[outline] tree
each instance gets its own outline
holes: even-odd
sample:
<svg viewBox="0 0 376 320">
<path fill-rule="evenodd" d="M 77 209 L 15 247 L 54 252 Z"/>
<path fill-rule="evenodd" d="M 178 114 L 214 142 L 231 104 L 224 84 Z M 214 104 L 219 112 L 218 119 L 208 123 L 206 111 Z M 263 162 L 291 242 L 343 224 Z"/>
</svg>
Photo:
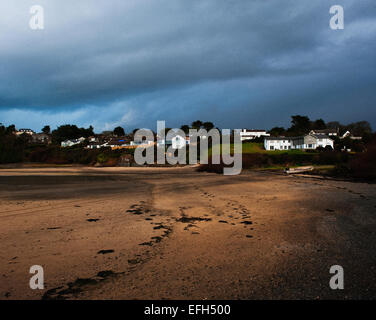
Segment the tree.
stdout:
<svg viewBox="0 0 376 320">
<path fill-rule="evenodd" d="M 191 123 L 193 124 L 191 125 L 193 129 L 197 129 L 197 130 L 201 128 L 203 124 L 203 122 L 199 120 L 197 120 Z"/>
<path fill-rule="evenodd" d="M 326 129 L 326 125 L 324 120 L 322 119 L 318 119 L 312 123 L 311 128 L 311 129 L 320 130 Z"/>
<path fill-rule="evenodd" d="M 15 125 L 11 125 L 6 128 L 6 132 L 7 134 L 12 133 L 16 131 Z"/>
<path fill-rule="evenodd" d="M 186 133 L 187 135 L 189 132 L 190 127 L 187 125 L 182 125 L 180 129 Z"/>
<path fill-rule="evenodd" d="M 63 141 L 69 139 L 76 139 L 81 137 L 85 137 L 85 138 L 93 135 L 94 134 L 92 125 L 87 129 L 85 128 L 79 128 L 75 125 L 63 125 L 61 126 L 60 126 L 56 129 L 52 131 L 52 139 L 54 143 L 58 143 L 59 144 Z"/>
<path fill-rule="evenodd" d="M 345 125 L 345 130 L 346 130 L 350 131 L 352 135 L 362 137 L 362 136 L 373 132 L 370 125 L 368 121 L 360 121 L 358 122 L 351 123 L 346 126 Z"/>
<path fill-rule="evenodd" d="M 211 122 L 204 122 L 202 125 L 202 126 L 205 130 L 209 131 L 214 128 L 214 124 Z"/>
<path fill-rule="evenodd" d="M 327 129 L 332 129 L 337 130 L 339 135 L 343 135 L 347 130 L 345 130 L 345 126 L 340 123 L 341 122 L 336 121 L 332 121 L 325 124 Z"/>
<path fill-rule="evenodd" d="M 50 134 L 50 126 L 48 125 L 46 125 L 42 128 L 42 132 L 46 134 Z"/>
<path fill-rule="evenodd" d="M 330 121 L 332 122 L 328 122 L 326 125 L 327 128 L 330 129 L 336 129 L 342 126 L 338 121 Z"/>
<path fill-rule="evenodd" d="M 22 136 L 17 136 L 13 134 L 16 129 L 14 125 L 10 125 L 9 127 L 5 127 L 4 125 L 0 125 L 0 163 L 10 163 L 19 162 L 23 160 L 24 156 L 24 149 L 28 142 L 30 136 L 26 134 L 20 135 Z"/>
<path fill-rule="evenodd" d="M 289 133 L 291 134 L 298 135 L 302 135 L 308 133 L 310 129 L 311 125 L 311 123 L 308 117 L 306 116 L 296 115 L 291 117 L 292 119 L 291 121 L 292 125 L 288 130 Z"/>
<path fill-rule="evenodd" d="M 119 126 L 115 128 L 114 131 L 113 131 L 116 136 L 124 136 L 125 134 L 125 132 L 123 128 Z"/>
<path fill-rule="evenodd" d="M 279 136 L 284 134 L 286 130 L 284 129 L 286 128 L 280 127 L 275 127 L 273 128 L 269 131 L 269 134 L 272 136 Z"/>
<path fill-rule="evenodd" d="M 1 123 L 0 124 L 0 137 L 4 135 L 5 135 L 6 131 L 6 127 Z"/>
</svg>

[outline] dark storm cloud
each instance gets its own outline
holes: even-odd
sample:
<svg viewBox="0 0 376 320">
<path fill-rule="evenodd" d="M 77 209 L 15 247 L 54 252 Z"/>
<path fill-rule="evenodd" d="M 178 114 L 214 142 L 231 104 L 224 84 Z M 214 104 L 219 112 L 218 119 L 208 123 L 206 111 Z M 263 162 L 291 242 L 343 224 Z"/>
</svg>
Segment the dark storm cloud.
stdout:
<svg viewBox="0 0 376 320">
<path fill-rule="evenodd" d="M 376 123 L 374 107 L 375 67 L 376 10 L 373 0 L 309 1 L 276 0 L 262 1 L 174 1 L 170 0 L 128 1 L 38 1 L 45 8 L 45 31 L 33 31 L 28 28 L 29 8 L 35 2 L 23 0 L 12 4 L 0 4 L 1 11 L 6 13 L 6 19 L 1 21 L 0 52 L 0 121 L 39 127 L 43 123 L 57 124 L 73 122 L 83 125 L 92 124 L 101 129 L 123 124 L 131 127 L 152 126 L 157 119 L 166 119 L 176 126 L 200 118 L 211 120 L 224 127 L 270 126 L 287 123 L 290 114 L 297 113 L 345 121 L 358 120 L 360 116 Z M 345 9 L 345 30 L 334 31 L 329 28 L 329 9 L 332 4 L 342 4 Z M 358 104 L 358 113 L 354 115 L 354 104 Z"/>
</svg>

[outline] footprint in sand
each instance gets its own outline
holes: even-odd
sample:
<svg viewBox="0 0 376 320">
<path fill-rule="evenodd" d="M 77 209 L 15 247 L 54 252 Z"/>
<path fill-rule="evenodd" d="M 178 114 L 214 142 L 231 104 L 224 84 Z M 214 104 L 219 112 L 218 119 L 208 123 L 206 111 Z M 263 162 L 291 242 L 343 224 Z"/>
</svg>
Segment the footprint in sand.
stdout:
<svg viewBox="0 0 376 320">
<path fill-rule="evenodd" d="M 112 253 L 115 251 L 113 249 L 110 249 L 106 250 L 101 250 L 96 253 L 99 254 L 104 254 L 102 255 Z"/>
</svg>

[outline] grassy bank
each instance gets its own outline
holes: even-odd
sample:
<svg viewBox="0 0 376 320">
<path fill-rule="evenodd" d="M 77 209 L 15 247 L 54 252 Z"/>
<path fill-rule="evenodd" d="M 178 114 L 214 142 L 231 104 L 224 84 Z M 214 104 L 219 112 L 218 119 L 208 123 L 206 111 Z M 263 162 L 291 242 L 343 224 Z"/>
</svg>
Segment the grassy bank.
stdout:
<svg viewBox="0 0 376 320">
<path fill-rule="evenodd" d="M 376 140 L 368 144 L 365 152 L 357 153 L 350 153 L 338 151 L 311 151 L 291 150 L 267 151 L 263 149 L 262 144 L 258 143 L 245 143 L 242 147 L 243 152 L 242 157 L 242 168 L 256 170 L 281 171 L 287 167 L 294 167 L 310 165 L 315 167 L 311 174 L 325 175 L 340 178 L 352 179 L 358 181 L 363 181 L 372 182 L 376 181 Z M 203 171 L 219 173 L 223 173 L 224 163 L 213 164 L 211 158 L 215 153 L 209 149 L 209 164 L 204 164 L 199 167 L 198 171 Z M 233 146 L 230 147 L 233 152 Z"/>
</svg>

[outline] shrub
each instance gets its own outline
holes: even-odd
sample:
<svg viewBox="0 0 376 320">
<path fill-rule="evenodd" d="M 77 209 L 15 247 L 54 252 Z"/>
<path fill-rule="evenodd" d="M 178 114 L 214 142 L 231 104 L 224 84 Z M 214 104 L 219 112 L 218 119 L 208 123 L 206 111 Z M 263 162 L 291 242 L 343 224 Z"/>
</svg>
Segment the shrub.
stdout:
<svg viewBox="0 0 376 320">
<path fill-rule="evenodd" d="M 372 180 L 376 180 L 376 141 L 368 146 L 367 151 L 361 154 L 360 154 L 350 161 L 349 166 L 349 170 L 352 177 L 360 179 Z"/>
</svg>

